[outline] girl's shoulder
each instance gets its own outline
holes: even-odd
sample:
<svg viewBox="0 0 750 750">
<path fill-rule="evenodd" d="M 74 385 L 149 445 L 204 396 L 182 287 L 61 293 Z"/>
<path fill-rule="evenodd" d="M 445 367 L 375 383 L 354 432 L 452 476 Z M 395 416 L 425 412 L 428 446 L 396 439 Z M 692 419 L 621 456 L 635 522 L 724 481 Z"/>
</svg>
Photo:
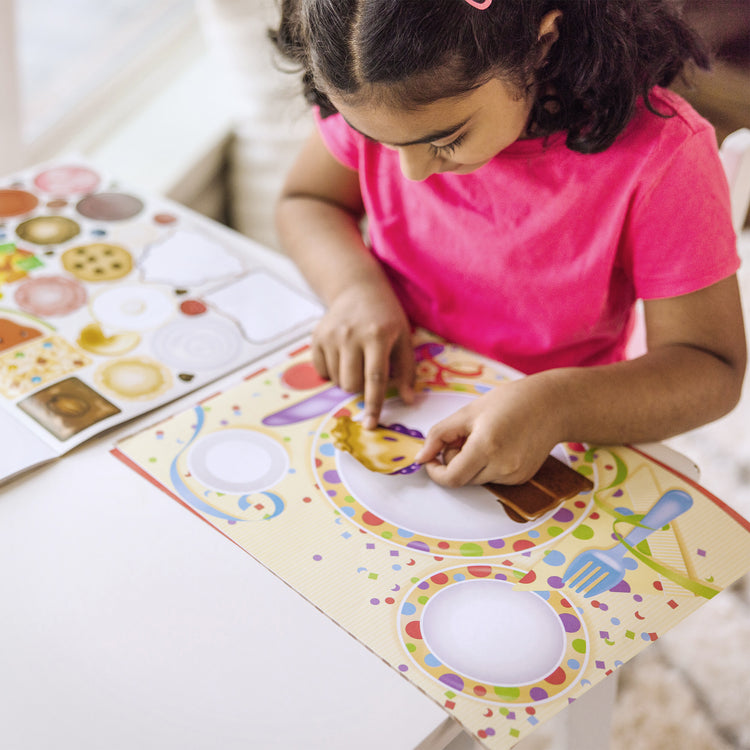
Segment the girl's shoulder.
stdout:
<svg viewBox="0 0 750 750">
<path fill-rule="evenodd" d="M 660 152 L 673 151 L 696 136 L 702 137 L 709 136 L 708 141 L 715 143 L 715 134 L 713 126 L 684 99 L 672 90 L 656 87 L 650 91 L 648 103 L 642 98 L 638 101 L 635 114 L 619 139 L 619 145 L 631 148 L 639 146 L 644 147 L 650 146 Z"/>
</svg>

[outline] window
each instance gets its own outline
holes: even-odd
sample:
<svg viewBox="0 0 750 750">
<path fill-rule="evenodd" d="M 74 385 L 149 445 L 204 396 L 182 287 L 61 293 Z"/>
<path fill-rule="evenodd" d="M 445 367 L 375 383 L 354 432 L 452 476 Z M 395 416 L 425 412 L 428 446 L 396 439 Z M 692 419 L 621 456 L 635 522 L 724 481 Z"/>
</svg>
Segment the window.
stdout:
<svg viewBox="0 0 750 750">
<path fill-rule="evenodd" d="M 0 120 L 0 167 L 4 171 L 52 156 L 72 142 L 79 146 L 83 135 L 90 141 L 110 129 L 119 117 L 125 117 L 177 70 L 190 47 L 200 43 L 200 33 L 191 0 L 65 0 L 64 4 L 44 0 L 3 0 L 0 7 L 0 84 L 11 100 Z"/>
</svg>

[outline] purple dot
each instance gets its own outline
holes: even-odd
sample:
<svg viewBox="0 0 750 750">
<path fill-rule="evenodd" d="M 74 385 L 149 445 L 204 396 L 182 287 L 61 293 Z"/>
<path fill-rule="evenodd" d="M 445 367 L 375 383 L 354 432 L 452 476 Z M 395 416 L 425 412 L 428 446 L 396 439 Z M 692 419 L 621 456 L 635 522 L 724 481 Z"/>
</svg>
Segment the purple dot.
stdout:
<svg viewBox="0 0 750 750">
<path fill-rule="evenodd" d="M 620 593 L 630 593 L 631 589 L 627 581 L 623 580 L 610 589 L 610 591 Z"/>
<path fill-rule="evenodd" d="M 425 552 L 429 552 L 430 550 L 429 545 L 423 542 L 419 541 L 411 541 L 406 546 L 413 549 Z"/>
<path fill-rule="evenodd" d="M 322 556 L 318 554 L 317 554 L 313 556 L 313 560 L 318 561 L 322 560 Z"/>
<path fill-rule="evenodd" d="M 425 590 L 429 588 L 429 582 L 425 581 L 422 581 L 416 586 L 420 589 Z"/>
<path fill-rule="evenodd" d="M 488 736 L 493 736 L 495 735 L 495 731 L 493 728 L 489 727 L 485 730 L 485 731 Z"/>
<path fill-rule="evenodd" d="M 542 688 L 537 686 L 530 690 L 530 696 L 532 700 L 537 701 L 547 699 L 548 695 L 547 691 Z"/>
<path fill-rule="evenodd" d="M 570 509 L 566 508 L 560 508 L 553 517 L 553 521 L 554 520 L 560 523 L 568 523 L 572 521 L 574 517 L 573 513 Z"/>
<path fill-rule="evenodd" d="M 580 630 L 581 624 L 577 617 L 569 613 L 563 612 L 559 616 L 563 624 L 564 628 L 567 633 L 574 633 Z"/>
<path fill-rule="evenodd" d="M 495 549 L 502 549 L 505 545 L 505 541 L 502 539 L 494 539 L 488 541 L 488 547 Z"/>
<path fill-rule="evenodd" d="M 641 595 L 637 594 L 636 593 L 633 597 L 634 601 L 641 603 L 643 599 Z"/>
<path fill-rule="evenodd" d="M 327 482 L 331 484 L 337 484 L 341 482 L 341 480 L 336 470 L 327 470 L 323 475 L 323 479 Z"/>
<path fill-rule="evenodd" d="M 558 589 L 562 588 L 564 584 L 561 577 L 557 576 L 551 576 L 546 579 L 548 584 L 552 588 Z"/>
<path fill-rule="evenodd" d="M 446 673 L 439 677 L 439 681 L 446 685 L 452 689 L 458 691 L 463 691 L 464 687 L 464 682 L 462 678 L 455 674 L 451 673 Z"/>
<path fill-rule="evenodd" d="M 373 605 L 378 605 L 380 602 L 380 600 L 376 598 L 372 598 L 369 602 Z"/>
<path fill-rule="evenodd" d="M 408 666 L 404 664 L 400 664 L 398 668 L 400 672 L 401 671 L 404 672 L 408 671 Z"/>
</svg>

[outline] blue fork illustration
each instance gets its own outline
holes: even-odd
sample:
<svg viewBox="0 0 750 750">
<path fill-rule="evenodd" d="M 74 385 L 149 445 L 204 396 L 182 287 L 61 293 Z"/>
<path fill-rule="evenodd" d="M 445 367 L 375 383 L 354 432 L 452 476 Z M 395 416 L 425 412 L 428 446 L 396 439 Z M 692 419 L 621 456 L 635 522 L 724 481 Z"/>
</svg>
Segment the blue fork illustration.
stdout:
<svg viewBox="0 0 750 750">
<path fill-rule="evenodd" d="M 565 572 L 562 580 L 566 584 L 570 579 L 570 588 L 575 588 L 577 593 L 585 592 L 584 597 L 589 598 L 609 590 L 624 579 L 626 570 L 623 560 L 627 548 L 623 542 L 633 547 L 645 539 L 652 533 L 668 524 L 691 507 L 693 503 L 691 496 L 682 490 L 669 490 L 659 499 L 635 528 L 617 545 L 605 550 L 593 549 L 582 552 L 573 559 Z"/>
</svg>

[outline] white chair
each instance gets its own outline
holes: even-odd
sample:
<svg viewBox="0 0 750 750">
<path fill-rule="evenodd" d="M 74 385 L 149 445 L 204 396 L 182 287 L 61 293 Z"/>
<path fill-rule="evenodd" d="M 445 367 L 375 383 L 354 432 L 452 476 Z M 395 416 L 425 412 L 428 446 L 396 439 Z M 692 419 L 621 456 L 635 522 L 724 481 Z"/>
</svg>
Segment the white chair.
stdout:
<svg viewBox="0 0 750 750">
<path fill-rule="evenodd" d="M 742 128 L 732 133 L 725 138 L 721 146 L 720 155 L 729 182 L 733 226 L 738 234 L 742 231 L 747 216 L 750 203 L 750 129 Z"/>
</svg>

